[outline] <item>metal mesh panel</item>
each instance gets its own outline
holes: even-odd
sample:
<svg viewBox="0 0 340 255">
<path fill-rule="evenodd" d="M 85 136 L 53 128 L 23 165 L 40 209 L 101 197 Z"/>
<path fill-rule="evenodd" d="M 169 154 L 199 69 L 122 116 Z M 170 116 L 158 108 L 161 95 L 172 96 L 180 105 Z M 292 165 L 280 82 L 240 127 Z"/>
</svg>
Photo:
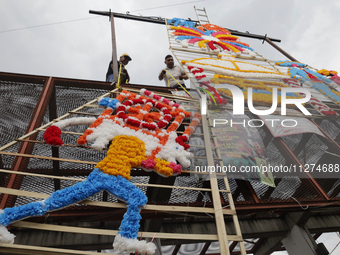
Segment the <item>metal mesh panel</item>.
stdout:
<svg viewBox="0 0 340 255">
<path fill-rule="evenodd" d="M 314 134 L 309 140 L 304 147 L 304 150 L 301 151 L 298 156 L 300 160 L 303 164 L 314 164 L 318 162 L 318 161 L 322 156 L 328 148 L 318 137 L 318 136 Z"/>
<path fill-rule="evenodd" d="M 170 204 L 183 203 L 195 203 L 200 192 L 200 191 L 193 190 L 179 189 L 174 188 L 171 193 L 171 198 L 170 196 L 169 202 Z M 190 176 L 182 176 L 176 178 L 174 186 L 189 187 L 193 187 L 197 188 L 202 187 L 202 182 L 197 181 L 194 177 Z M 203 201 L 206 195 L 201 192 L 203 196 Z"/>
<path fill-rule="evenodd" d="M 25 134 L 25 130 L 26 130 L 42 90 L 44 84 L 39 84 L 5 81 L 0 81 L 0 93 L 1 97 L 0 104 L 0 147 L 12 141 Z M 5 168 L 10 168 L 15 157 L 2 156 L 2 160 Z M 11 148 L 7 151 L 17 152 L 18 147 L 14 148 Z"/>
<path fill-rule="evenodd" d="M 340 131 L 340 125 L 339 120 L 333 120 L 325 119 L 318 125 L 333 139 L 334 139 L 339 135 Z"/>
<path fill-rule="evenodd" d="M 27 191 L 31 191 L 46 194 L 51 194 L 54 190 L 54 184 L 52 179 L 40 177 L 32 176 L 25 176 L 23 179 L 20 189 L 21 190 Z M 41 201 L 42 199 L 26 197 L 19 196 L 16 200 L 15 206 L 26 204 L 30 202 Z"/>
</svg>

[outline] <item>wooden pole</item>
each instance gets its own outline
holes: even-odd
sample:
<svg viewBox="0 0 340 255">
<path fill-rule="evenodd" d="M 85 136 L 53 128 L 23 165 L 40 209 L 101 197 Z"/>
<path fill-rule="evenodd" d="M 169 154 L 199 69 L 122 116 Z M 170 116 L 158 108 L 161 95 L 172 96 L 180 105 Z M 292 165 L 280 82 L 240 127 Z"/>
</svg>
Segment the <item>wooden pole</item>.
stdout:
<svg viewBox="0 0 340 255">
<path fill-rule="evenodd" d="M 114 16 L 112 12 L 110 10 L 110 16 L 111 28 L 112 46 L 112 55 L 113 69 L 114 81 L 117 82 L 118 82 L 118 70 L 117 57 L 117 53 L 116 48 L 117 50 L 116 43 L 115 31 L 114 20 Z"/>
</svg>

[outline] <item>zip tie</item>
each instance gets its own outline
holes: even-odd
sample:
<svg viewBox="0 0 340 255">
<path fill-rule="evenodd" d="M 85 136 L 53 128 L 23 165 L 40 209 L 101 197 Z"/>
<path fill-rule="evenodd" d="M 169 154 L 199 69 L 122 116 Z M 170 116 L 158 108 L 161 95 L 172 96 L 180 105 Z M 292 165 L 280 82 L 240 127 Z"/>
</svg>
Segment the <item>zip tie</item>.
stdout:
<svg viewBox="0 0 340 255">
<path fill-rule="evenodd" d="M 151 243 L 152 243 L 156 235 L 156 233 L 155 233 L 151 241 Z"/>
</svg>

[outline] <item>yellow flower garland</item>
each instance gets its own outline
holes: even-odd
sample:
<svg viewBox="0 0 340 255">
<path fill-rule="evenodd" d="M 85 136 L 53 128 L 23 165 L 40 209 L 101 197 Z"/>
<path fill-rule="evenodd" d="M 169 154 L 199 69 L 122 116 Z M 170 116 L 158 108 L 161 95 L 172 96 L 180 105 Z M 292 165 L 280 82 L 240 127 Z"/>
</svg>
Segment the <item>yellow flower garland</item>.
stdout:
<svg viewBox="0 0 340 255">
<path fill-rule="evenodd" d="M 184 28 L 185 27 L 180 27 L 170 26 L 171 30 L 180 30 L 185 31 L 196 34 L 197 36 L 201 37 L 202 35 L 202 34 L 192 29 Z"/>
<path fill-rule="evenodd" d="M 142 161 L 146 159 L 146 151 L 144 142 L 136 137 L 132 136 L 121 135 L 114 138 L 107 153 L 107 157 L 105 158 L 96 165 L 96 168 L 98 168 L 105 173 L 111 175 L 119 175 L 129 180 L 130 180 L 131 176 L 130 177 L 131 168 L 136 167 L 140 167 Z"/>
<path fill-rule="evenodd" d="M 156 163 L 155 169 L 157 172 L 166 176 L 171 176 L 173 172 L 173 170 L 169 167 L 170 163 L 171 162 L 161 159 L 156 158 L 154 159 Z"/>
<path fill-rule="evenodd" d="M 218 59 L 219 60 L 217 61 L 222 61 L 231 62 L 235 67 L 235 69 L 221 66 L 212 64 L 202 63 L 196 61 L 202 60 L 206 60 L 209 59 L 213 60 L 217 60 L 217 59 L 209 58 L 197 58 L 199 59 L 189 60 L 191 61 L 182 60 L 181 62 L 182 64 L 189 63 L 194 63 L 202 65 L 215 67 L 227 70 L 242 72 L 247 73 L 264 73 L 280 75 L 287 76 L 281 72 L 259 65 L 251 63 L 243 62 L 244 61 L 230 60 Z M 267 69 L 268 71 L 247 70 L 241 70 L 237 65 L 237 63 L 248 64 L 257 66 L 261 68 Z"/>
<path fill-rule="evenodd" d="M 237 86 L 245 90 L 250 87 L 254 89 L 263 90 L 265 90 L 271 93 L 271 94 L 255 93 L 253 95 L 253 101 L 255 102 L 266 103 L 272 103 L 272 92 L 273 90 L 272 88 L 267 86 L 287 87 L 289 87 L 283 84 L 278 82 L 264 81 L 260 81 L 248 80 L 220 75 L 214 75 L 214 77 L 210 81 L 215 84 L 222 84 L 226 83 Z M 232 94 L 230 90 L 221 88 L 216 89 L 222 94 L 232 97 Z M 244 96 L 245 100 L 248 99 L 248 93 L 245 91 L 243 91 Z M 281 103 L 281 97 L 282 96 L 278 95 L 278 103 Z M 293 97 L 289 96 L 286 98 L 296 99 L 296 97 Z M 298 99 L 302 97 L 296 94 Z"/>
</svg>

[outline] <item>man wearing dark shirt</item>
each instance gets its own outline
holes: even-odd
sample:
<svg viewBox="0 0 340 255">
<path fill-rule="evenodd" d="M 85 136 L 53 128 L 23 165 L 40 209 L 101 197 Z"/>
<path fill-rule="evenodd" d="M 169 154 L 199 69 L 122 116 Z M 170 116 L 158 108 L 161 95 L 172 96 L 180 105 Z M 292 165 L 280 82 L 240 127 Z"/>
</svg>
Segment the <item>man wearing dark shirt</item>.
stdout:
<svg viewBox="0 0 340 255">
<path fill-rule="evenodd" d="M 128 72 L 125 68 L 126 65 L 132 60 L 130 56 L 127 54 L 123 54 L 120 58 L 118 62 L 118 76 L 120 80 L 120 84 L 124 84 L 129 82 L 130 78 Z M 109 82 L 114 82 L 113 65 L 113 61 L 110 61 L 107 73 L 106 74 L 106 81 Z"/>
</svg>

